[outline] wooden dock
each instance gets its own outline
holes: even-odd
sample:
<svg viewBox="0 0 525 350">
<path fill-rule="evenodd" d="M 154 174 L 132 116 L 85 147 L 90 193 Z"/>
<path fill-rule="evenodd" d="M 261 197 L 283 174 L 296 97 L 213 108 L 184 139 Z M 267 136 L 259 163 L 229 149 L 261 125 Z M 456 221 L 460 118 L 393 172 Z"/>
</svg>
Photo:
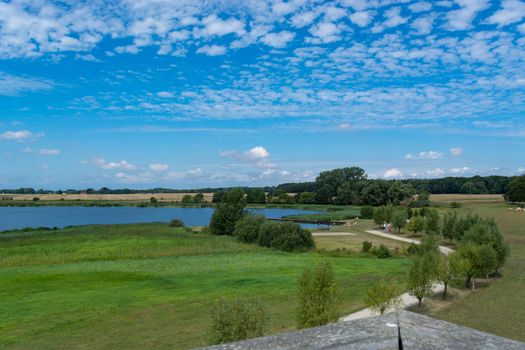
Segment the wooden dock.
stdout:
<svg viewBox="0 0 525 350">
<path fill-rule="evenodd" d="M 319 220 L 298 219 L 294 218 L 293 218 L 269 218 L 269 220 L 276 221 L 285 221 L 297 223 L 310 224 L 320 225 L 333 226 L 338 226 L 346 224 L 346 222 L 344 221 Z"/>
</svg>

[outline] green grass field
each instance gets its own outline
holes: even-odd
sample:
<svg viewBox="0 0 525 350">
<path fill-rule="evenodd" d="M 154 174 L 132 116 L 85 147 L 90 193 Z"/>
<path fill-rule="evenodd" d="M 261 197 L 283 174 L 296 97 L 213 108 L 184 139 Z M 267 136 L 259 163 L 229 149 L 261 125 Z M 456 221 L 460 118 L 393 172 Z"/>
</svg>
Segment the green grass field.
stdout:
<svg viewBox="0 0 525 350">
<path fill-rule="evenodd" d="M 341 287 L 342 313 L 348 313 L 364 307 L 363 298 L 366 289 L 373 279 L 390 276 L 403 281 L 409 261 L 400 258 L 382 259 L 350 256 L 337 257 L 315 253 L 290 254 L 239 243 L 231 237 L 218 237 L 187 232 L 183 229 L 172 229 L 163 224 L 143 224 L 138 225 L 91 226 L 71 228 L 57 231 L 12 232 L 0 236 L 0 348 L 21 349 L 68 349 L 189 348 L 205 345 L 205 334 L 208 326 L 210 304 L 218 297 L 256 296 L 266 303 L 271 318 L 269 333 L 293 329 L 297 277 L 304 269 L 326 259 L 331 261 Z"/>
<path fill-rule="evenodd" d="M 511 254 L 503 271 L 503 276 L 492 283 L 487 288 L 482 288 L 448 308 L 438 312 L 436 316 L 445 320 L 461 324 L 484 331 L 507 337 L 525 341 L 524 325 L 525 321 L 525 214 L 507 210 L 508 206 L 502 202 L 482 204 L 481 203 L 471 204 L 465 203 L 459 211 L 464 213 L 468 212 L 477 213 L 484 217 L 494 217 L 506 239 L 511 244 Z"/>
</svg>

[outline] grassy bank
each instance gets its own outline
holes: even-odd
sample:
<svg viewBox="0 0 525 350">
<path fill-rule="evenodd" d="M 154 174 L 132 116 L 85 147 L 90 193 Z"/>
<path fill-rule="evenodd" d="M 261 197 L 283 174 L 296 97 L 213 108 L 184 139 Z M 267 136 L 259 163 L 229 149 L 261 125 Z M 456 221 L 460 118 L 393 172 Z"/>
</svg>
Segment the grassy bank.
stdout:
<svg viewBox="0 0 525 350">
<path fill-rule="evenodd" d="M 336 257 L 318 253 L 290 254 L 239 243 L 231 237 L 218 237 L 187 232 L 183 229 L 172 229 L 163 224 L 142 224 L 136 225 L 89 226 L 53 231 L 10 232 L 0 235 L 0 296 L 0 346 L 16 349 L 49 349 L 58 347 L 71 349 L 86 348 L 187 348 L 203 345 L 212 301 L 221 296 L 232 297 L 240 295 L 257 296 L 267 303 L 271 318 L 269 332 L 293 329 L 297 275 L 304 269 L 326 259 L 331 260 L 342 291 L 342 312 L 348 313 L 364 306 L 362 300 L 370 281 L 380 277 L 391 276 L 401 281 L 406 274 L 407 260 L 398 258 L 386 259 L 354 257 Z"/>
<path fill-rule="evenodd" d="M 465 203 L 461 211 L 465 213 L 476 213 L 484 217 L 494 217 L 506 239 L 511 244 L 511 254 L 505 267 L 502 272 L 503 276 L 484 288 L 481 288 L 455 304 L 437 313 L 436 317 L 499 335 L 525 341 L 525 334 L 522 329 L 525 321 L 525 300 L 524 296 L 525 290 L 525 214 L 507 210 L 505 203 L 469 204 Z"/>
</svg>

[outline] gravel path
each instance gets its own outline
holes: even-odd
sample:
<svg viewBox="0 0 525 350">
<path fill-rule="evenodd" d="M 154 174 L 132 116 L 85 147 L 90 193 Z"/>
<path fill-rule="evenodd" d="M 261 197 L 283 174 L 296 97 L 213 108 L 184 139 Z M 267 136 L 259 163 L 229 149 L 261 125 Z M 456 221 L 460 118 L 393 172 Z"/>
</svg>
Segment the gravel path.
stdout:
<svg viewBox="0 0 525 350">
<path fill-rule="evenodd" d="M 365 232 L 375 235 L 394 240 L 410 243 L 420 244 L 421 242 L 418 240 L 402 237 L 395 235 L 376 230 L 368 230 Z M 366 307 L 366 309 L 361 310 L 343 317 L 339 320 L 346 321 L 375 316 L 379 314 Z M 418 300 L 407 292 L 399 296 L 401 301 L 399 307 L 400 308 L 405 309 L 412 306 L 417 304 Z M 442 284 L 436 283 L 433 287 L 434 294 L 441 293 L 445 287 Z M 439 246 L 439 250 L 445 255 L 449 255 L 453 250 L 447 247 L 443 246 Z M 385 313 L 393 312 L 393 309 L 388 309 Z"/>
</svg>

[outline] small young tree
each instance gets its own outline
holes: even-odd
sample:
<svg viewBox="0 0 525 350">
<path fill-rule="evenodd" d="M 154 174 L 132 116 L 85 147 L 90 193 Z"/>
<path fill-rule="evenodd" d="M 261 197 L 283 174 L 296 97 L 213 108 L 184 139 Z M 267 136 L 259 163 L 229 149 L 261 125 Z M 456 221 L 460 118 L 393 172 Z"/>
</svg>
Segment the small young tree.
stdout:
<svg viewBox="0 0 525 350">
<path fill-rule="evenodd" d="M 502 234 L 501 234 L 497 225 L 493 220 L 486 220 L 473 225 L 464 233 L 463 242 L 473 242 L 482 245 L 488 245 L 492 247 L 496 253 L 497 262 L 495 270 L 498 275 L 500 269 L 504 264 L 510 252 L 509 245 L 504 240 Z"/>
<path fill-rule="evenodd" d="M 339 314 L 339 289 L 335 279 L 332 267 L 329 262 L 322 262 L 316 266 L 315 270 L 305 269 L 298 281 L 299 287 L 298 295 L 299 299 L 298 307 L 296 311 L 297 328 L 305 328 L 319 326 L 338 320 Z"/>
<path fill-rule="evenodd" d="M 492 247 L 488 245 L 481 245 L 470 242 L 466 242 L 461 245 L 457 251 L 460 257 L 466 261 L 464 273 L 467 278 L 466 281 L 466 288 L 475 289 L 475 285 L 474 278 L 477 277 L 485 276 L 497 266 L 497 258 L 496 253 Z"/>
<path fill-rule="evenodd" d="M 423 230 L 425 226 L 425 218 L 420 216 L 415 216 L 408 222 L 407 226 L 407 230 L 411 232 L 415 235 Z"/>
<path fill-rule="evenodd" d="M 436 209 L 429 209 L 426 214 L 425 217 L 425 230 L 426 234 L 433 235 L 439 235 L 441 232 L 441 222 L 440 217 Z"/>
<path fill-rule="evenodd" d="M 393 215 L 392 218 L 392 223 L 395 229 L 397 229 L 398 234 L 400 233 L 401 229 L 405 227 L 407 223 L 407 212 L 403 209 L 399 210 L 396 210 Z"/>
<path fill-rule="evenodd" d="M 240 299 L 233 301 L 229 301 L 224 299 L 220 299 L 212 306 L 211 325 L 208 336 L 210 345 L 236 341 L 262 336 L 264 333 L 267 323 L 266 307 L 260 302 L 256 300 Z"/>
<path fill-rule="evenodd" d="M 393 282 L 380 280 L 371 285 L 368 289 L 366 293 L 365 300 L 366 305 L 375 312 L 379 312 L 382 316 L 385 311 L 391 308 L 396 308 L 400 303 L 399 292 L 396 286 Z"/>
<path fill-rule="evenodd" d="M 449 256 L 444 255 L 440 254 L 437 262 L 436 271 L 436 279 L 444 284 L 444 289 L 442 295 L 442 301 L 447 299 L 448 286 L 451 282 L 459 277 L 464 269 L 464 260 L 459 257 L 455 252 Z"/>
<path fill-rule="evenodd" d="M 410 267 L 408 277 L 408 286 L 409 294 L 417 298 L 418 300 L 418 306 L 420 306 L 424 297 L 431 296 L 433 291 L 432 287 L 435 277 L 435 258 L 430 254 L 424 254 L 426 255 L 415 257 Z"/>
<path fill-rule="evenodd" d="M 457 238 L 455 231 L 455 227 L 458 219 L 458 216 L 456 212 L 452 213 L 448 213 L 443 216 L 442 229 L 442 234 L 444 238 L 449 239 L 452 243 L 453 239 Z"/>
</svg>

